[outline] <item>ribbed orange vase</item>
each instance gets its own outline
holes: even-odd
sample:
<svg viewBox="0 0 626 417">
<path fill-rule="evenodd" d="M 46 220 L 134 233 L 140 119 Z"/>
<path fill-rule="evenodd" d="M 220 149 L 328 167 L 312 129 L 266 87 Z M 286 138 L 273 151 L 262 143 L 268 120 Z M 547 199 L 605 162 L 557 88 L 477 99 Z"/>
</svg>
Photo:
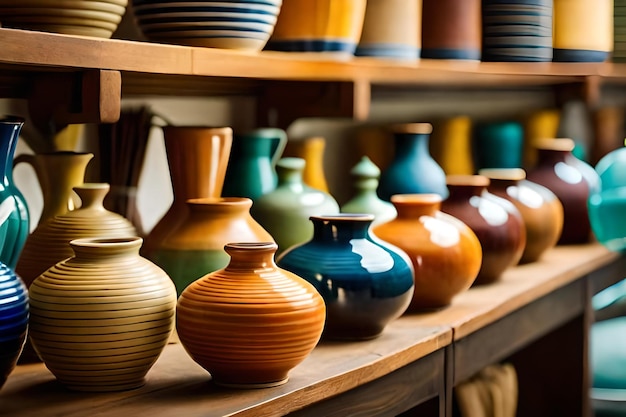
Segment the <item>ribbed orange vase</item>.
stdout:
<svg viewBox="0 0 626 417">
<path fill-rule="evenodd" d="M 276 386 L 285 383 L 288 378 L 288 372 L 306 358 L 319 341 L 324 326 L 326 309 L 323 299 L 313 286 L 298 276 L 276 266 L 273 258 L 278 246 L 272 242 L 255 243 L 233 243 L 225 245 L 225 251 L 232 257 L 228 266 L 198 279 L 185 289 L 178 300 L 176 325 L 179 338 L 186 350 L 193 359 L 210 373 L 216 384 L 241 388 L 255 388 Z"/>
</svg>

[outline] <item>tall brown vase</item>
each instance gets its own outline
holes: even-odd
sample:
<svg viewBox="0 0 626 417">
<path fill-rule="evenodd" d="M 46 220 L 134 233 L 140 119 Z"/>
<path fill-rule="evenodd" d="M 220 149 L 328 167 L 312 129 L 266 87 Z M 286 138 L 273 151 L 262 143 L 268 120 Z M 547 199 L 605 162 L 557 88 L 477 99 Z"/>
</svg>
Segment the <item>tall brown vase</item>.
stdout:
<svg viewBox="0 0 626 417">
<path fill-rule="evenodd" d="M 173 194 L 173 202 L 168 210 L 146 237 L 142 249 L 142 255 L 153 260 L 154 252 L 160 248 L 165 237 L 173 230 L 177 229 L 187 216 L 189 211 L 186 201 L 193 198 L 220 198 L 232 143 L 232 129 L 228 127 L 176 126 L 164 126 L 163 131 Z"/>
</svg>

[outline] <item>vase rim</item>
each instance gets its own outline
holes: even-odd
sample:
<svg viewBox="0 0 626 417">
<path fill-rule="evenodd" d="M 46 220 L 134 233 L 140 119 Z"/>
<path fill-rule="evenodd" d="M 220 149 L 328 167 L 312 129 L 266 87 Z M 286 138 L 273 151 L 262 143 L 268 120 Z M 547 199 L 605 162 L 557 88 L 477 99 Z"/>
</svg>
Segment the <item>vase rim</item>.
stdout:
<svg viewBox="0 0 626 417">
<path fill-rule="evenodd" d="M 236 250 L 256 250 L 261 251 L 261 250 L 265 251 L 270 250 L 276 251 L 278 249 L 278 245 L 275 242 L 268 241 L 264 242 L 231 242 L 224 245 L 224 250 L 228 251 L 229 249 Z"/>
<path fill-rule="evenodd" d="M 526 178 L 526 171 L 521 168 L 485 168 L 478 171 L 479 175 L 483 175 L 492 180 L 506 180 L 517 181 L 522 180 Z"/>
<path fill-rule="evenodd" d="M 80 185 L 73 187 L 74 190 L 86 189 L 89 190 L 109 190 L 110 188 L 110 184 L 108 183 L 103 182 L 99 183 L 93 182 L 87 182 Z"/>
<path fill-rule="evenodd" d="M 569 138 L 542 138 L 538 139 L 534 142 L 534 146 L 536 149 L 543 150 L 568 151 L 572 151 L 575 147 L 575 143 L 573 139 Z"/>
<path fill-rule="evenodd" d="M 376 218 L 373 214 L 365 213 L 336 213 L 332 214 L 327 214 L 313 215 L 309 217 L 310 220 L 329 221 L 372 221 Z"/>
<path fill-rule="evenodd" d="M 167 125 L 160 127 L 164 130 L 182 130 L 195 131 L 204 130 L 213 132 L 224 133 L 228 134 L 233 132 L 232 128 L 227 126 L 221 126 L 199 125 Z"/>
<path fill-rule="evenodd" d="M 475 186 L 486 187 L 490 184 L 490 180 L 487 176 L 481 175 L 475 175 L 467 174 L 469 175 L 459 174 L 452 175 L 446 175 L 446 184 L 454 186 Z"/>
<path fill-rule="evenodd" d="M 201 197 L 197 198 L 191 198 L 186 200 L 187 205 L 197 206 L 218 205 L 239 206 L 252 205 L 252 200 L 247 197 Z"/>
<path fill-rule="evenodd" d="M 90 248 L 112 246 L 121 247 L 119 246 L 133 247 L 137 245 L 137 244 L 141 245 L 143 242 L 143 238 L 136 236 L 129 236 L 127 237 L 122 237 L 104 238 L 100 237 L 84 238 L 74 239 L 70 241 L 70 245 L 74 247 L 85 247 Z"/>
<path fill-rule="evenodd" d="M 25 118 L 21 117 L 22 116 L 10 115 L 5 115 L 1 117 L 0 122 L 7 124 L 23 125 L 25 122 Z"/>
<path fill-rule="evenodd" d="M 434 193 L 424 193 L 420 194 L 417 193 L 413 194 L 395 194 L 391 196 L 391 203 L 429 203 L 433 204 L 436 203 L 440 203 L 444 200 L 441 195 Z"/>
<path fill-rule="evenodd" d="M 391 130 L 395 133 L 422 134 L 431 134 L 433 129 L 432 124 L 424 122 L 417 122 L 415 123 L 403 123 L 395 124 L 391 126 Z"/>
</svg>

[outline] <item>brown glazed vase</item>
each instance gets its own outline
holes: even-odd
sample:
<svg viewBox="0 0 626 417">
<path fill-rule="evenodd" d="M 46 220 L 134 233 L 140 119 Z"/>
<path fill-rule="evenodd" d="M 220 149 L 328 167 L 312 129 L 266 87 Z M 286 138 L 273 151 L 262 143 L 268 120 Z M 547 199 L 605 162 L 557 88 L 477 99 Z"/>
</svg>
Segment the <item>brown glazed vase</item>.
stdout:
<svg viewBox="0 0 626 417">
<path fill-rule="evenodd" d="M 250 216 L 251 199 L 243 197 L 224 197 L 222 198 L 209 198 L 191 199 L 187 201 L 189 214 L 161 243 L 159 248 L 154 251 L 153 256 L 154 262 L 165 270 L 174 282 L 179 296 L 188 285 L 206 274 L 225 267 L 229 261 L 229 257 L 223 250 L 225 244 L 232 242 L 274 242 L 273 237 L 258 223 Z"/>
<path fill-rule="evenodd" d="M 598 187 L 599 177 L 592 168 L 572 154 L 574 147 L 574 141 L 567 138 L 539 140 L 536 145 L 538 158 L 537 165 L 527 172 L 527 180 L 544 186 L 554 193 L 562 203 L 564 215 L 562 232 L 557 245 L 588 243 L 592 236 L 587 206 L 587 201 L 592 191 Z"/>
<path fill-rule="evenodd" d="M 377 237 L 398 247 L 408 254 L 413 263 L 415 290 L 408 311 L 417 311 L 442 308 L 450 304 L 454 296 L 468 289 L 475 280 L 481 266 L 482 252 L 479 240 L 471 229 L 458 219 L 440 211 L 442 197 L 437 194 L 412 194 L 408 195 L 393 195 L 391 201 L 397 209 L 398 215 L 394 220 L 374 227 L 372 231 Z"/>
<path fill-rule="evenodd" d="M 518 264 L 526 244 L 526 233 L 522 217 L 516 207 L 510 202 L 487 191 L 489 181 L 488 177 L 477 175 L 453 175 L 447 177 L 447 183 L 450 194 L 449 198 L 442 202 L 441 210 L 457 218 L 470 227 L 479 239 L 482 249 L 482 265 L 474 284 L 488 284 L 498 280 L 504 271 L 510 267 Z"/>
<path fill-rule="evenodd" d="M 163 132 L 173 194 L 173 201 L 170 207 L 146 237 L 142 250 L 142 254 L 150 259 L 154 258 L 152 253 L 161 246 L 163 239 L 180 225 L 188 214 L 187 200 L 193 198 L 216 198 L 221 196 L 222 189 L 231 149 L 233 133 L 231 127 L 171 126 L 164 126 Z"/>
<path fill-rule="evenodd" d="M 479 171 L 479 175 L 484 175 L 490 179 L 490 183 L 487 189 L 490 193 L 507 200 L 514 204 L 523 218 L 526 232 L 526 245 L 519 263 L 528 263 L 538 261 L 543 253 L 555 246 L 561 234 L 563 223 L 563 206 L 555 194 L 545 187 L 527 180 L 525 170 L 517 168 L 509 169 L 484 169 Z"/>
<path fill-rule="evenodd" d="M 229 264 L 224 268 L 206 275 L 189 285 L 178 299 L 176 326 L 181 343 L 192 358 L 211 374 L 214 382 L 221 385 L 242 388 L 256 388 L 280 385 L 287 381 L 289 371 L 305 359 L 317 344 L 321 336 L 325 320 L 325 307 L 324 300 L 313 286 L 298 276 L 276 266 L 273 256 L 278 246 L 272 242 L 253 243 L 229 243 L 224 248 L 231 258 Z"/>
<path fill-rule="evenodd" d="M 53 266 L 36 279 L 30 287 L 30 340 L 47 367 L 64 386 L 76 391 L 116 391 L 136 388 L 144 384 L 144 377 L 157 359 L 167 343 L 174 326 L 176 299 L 175 287 L 163 270 L 139 255 L 142 239 L 138 237 L 104 239 L 80 239 L 70 242 L 75 255 Z"/>
</svg>

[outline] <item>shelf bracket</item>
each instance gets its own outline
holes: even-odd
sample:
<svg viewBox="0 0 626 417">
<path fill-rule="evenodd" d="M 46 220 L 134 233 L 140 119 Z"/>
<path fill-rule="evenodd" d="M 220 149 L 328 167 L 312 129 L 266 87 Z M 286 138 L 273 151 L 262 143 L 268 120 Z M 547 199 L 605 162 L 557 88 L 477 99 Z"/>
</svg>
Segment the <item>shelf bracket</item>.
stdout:
<svg viewBox="0 0 626 417">
<path fill-rule="evenodd" d="M 41 133 L 50 138 L 69 124 L 90 123 L 114 123 L 119 119 L 121 108 L 121 76 L 120 71 L 99 69 L 76 72 L 44 73 L 35 75 L 32 80 L 31 88 L 28 98 L 28 109 L 33 123 Z"/>
<path fill-rule="evenodd" d="M 583 78 L 580 82 L 560 85 L 556 86 L 556 94 L 557 102 L 560 107 L 569 100 L 581 100 L 585 102 L 587 108 L 591 109 L 596 108 L 600 100 L 601 90 L 601 85 L 602 81 L 600 76 L 592 75 Z"/>
<path fill-rule="evenodd" d="M 269 81 L 263 88 L 257 103 L 257 119 L 259 125 L 286 128 L 297 119 L 305 117 L 346 117 L 358 120 L 365 120 L 369 117 L 371 93 L 370 83 L 364 80 L 357 80 L 346 82 L 311 82 L 289 81 Z"/>
</svg>

